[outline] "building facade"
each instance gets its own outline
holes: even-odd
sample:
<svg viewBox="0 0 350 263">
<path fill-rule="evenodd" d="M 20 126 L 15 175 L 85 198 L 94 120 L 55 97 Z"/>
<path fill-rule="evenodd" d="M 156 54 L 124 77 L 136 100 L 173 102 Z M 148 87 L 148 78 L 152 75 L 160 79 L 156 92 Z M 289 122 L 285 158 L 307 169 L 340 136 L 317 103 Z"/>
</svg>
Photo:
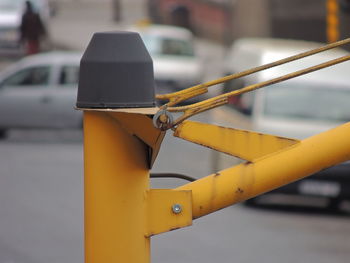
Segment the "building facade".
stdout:
<svg viewBox="0 0 350 263">
<path fill-rule="evenodd" d="M 327 42 L 327 0 L 220 0 L 149 0 L 150 14 L 151 19 L 158 23 L 175 24 L 189 27 L 195 34 L 219 41 L 225 43 L 230 43 L 237 38 L 246 37 L 271 37 L 299 39 L 322 42 Z M 350 26 L 350 14 L 340 8 L 338 13 L 340 38 L 347 37 Z M 338 0 L 340 4 L 342 0 Z"/>
</svg>

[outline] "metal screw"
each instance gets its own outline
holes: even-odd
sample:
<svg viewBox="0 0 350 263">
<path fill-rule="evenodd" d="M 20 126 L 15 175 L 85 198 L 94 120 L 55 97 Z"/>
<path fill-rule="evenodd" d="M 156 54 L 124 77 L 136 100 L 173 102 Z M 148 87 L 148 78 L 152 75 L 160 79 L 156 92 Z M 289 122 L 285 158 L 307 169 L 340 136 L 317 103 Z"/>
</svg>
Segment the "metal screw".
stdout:
<svg viewBox="0 0 350 263">
<path fill-rule="evenodd" d="M 172 206 L 172 210 L 174 214 L 178 214 L 182 212 L 182 206 L 179 204 L 175 204 Z"/>
</svg>

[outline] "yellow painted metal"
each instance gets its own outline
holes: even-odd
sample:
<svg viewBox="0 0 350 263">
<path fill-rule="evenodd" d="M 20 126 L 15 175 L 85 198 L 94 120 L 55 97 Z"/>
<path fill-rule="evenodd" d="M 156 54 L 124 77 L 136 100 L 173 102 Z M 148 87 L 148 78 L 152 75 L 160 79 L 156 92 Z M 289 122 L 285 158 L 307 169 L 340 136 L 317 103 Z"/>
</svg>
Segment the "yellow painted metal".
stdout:
<svg viewBox="0 0 350 263">
<path fill-rule="evenodd" d="M 298 140 L 265 134 L 244 130 L 223 127 L 204 123 L 189 121 L 185 121 L 177 127 L 174 133 L 175 136 L 194 143 L 202 145 L 213 149 L 245 160 L 252 161 L 260 157 L 273 153 L 290 146 L 294 145 L 299 142 Z"/>
<path fill-rule="evenodd" d="M 339 9 L 338 4 L 338 0 L 327 0 L 327 4 L 326 2 L 327 8 L 327 35 L 328 41 L 329 43 L 336 42 L 339 38 L 339 20 L 338 13 Z"/>
<path fill-rule="evenodd" d="M 149 156 L 149 164 L 151 168 L 159 152 L 161 144 L 165 136 L 165 132 L 155 128 L 152 122 L 152 118 L 147 115 L 139 114 L 126 113 L 116 112 L 108 112 L 108 115 L 115 119 L 122 127 L 128 131 L 128 133 L 136 136 L 140 139 L 146 144 L 150 147 Z"/>
<path fill-rule="evenodd" d="M 150 236 L 187 226 L 192 225 L 192 215 L 191 192 L 184 190 L 157 189 L 149 190 L 149 153 L 152 148 L 157 152 L 165 132 L 160 132 L 152 126 L 152 119 L 146 115 L 127 113 L 95 111 L 84 111 L 84 158 L 85 222 L 85 262 L 89 263 L 112 262 L 120 262 L 143 263 L 150 261 Z M 176 214 L 171 210 L 174 204 L 181 205 L 181 212 Z"/>
<path fill-rule="evenodd" d="M 136 137 L 131 135 L 125 130 L 105 112 L 85 111 L 84 116 L 84 140 L 85 200 L 85 262 L 89 263 L 112 262 L 149 262 L 150 254 L 150 239 L 144 235 L 144 222 L 146 218 L 144 207 L 145 192 L 149 189 L 149 176 L 146 145 Z"/>
<path fill-rule="evenodd" d="M 205 82 L 205 84 L 201 84 L 179 91 L 173 93 L 165 94 L 158 94 L 157 93 L 156 98 L 162 100 L 169 100 L 169 101 L 166 106 L 172 106 L 177 105 L 177 104 L 190 98 L 192 98 L 208 92 L 208 89 L 209 85 L 207 86 Z"/>
<path fill-rule="evenodd" d="M 147 220 L 144 222 L 146 223 L 145 230 L 145 235 L 149 237 L 157 234 L 165 232 L 170 231 L 183 227 L 192 225 L 192 212 L 191 191 L 180 191 L 164 189 L 153 189 L 147 192 L 146 201 L 145 211 L 148 216 Z M 172 209 L 173 205 L 180 205 L 181 209 L 181 213 L 175 214 Z"/>
<path fill-rule="evenodd" d="M 350 122 L 331 130 L 308 138 L 293 146 L 269 155 L 260 158 L 252 162 L 247 162 L 224 170 L 178 188 L 176 190 L 192 190 L 193 218 L 197 218 L 233 204 L 250 198 L 305 177 L 323 169 L 345 161 L 350 159 L 350 142 L 349 138 L 350 130 Z"/>
</svg>

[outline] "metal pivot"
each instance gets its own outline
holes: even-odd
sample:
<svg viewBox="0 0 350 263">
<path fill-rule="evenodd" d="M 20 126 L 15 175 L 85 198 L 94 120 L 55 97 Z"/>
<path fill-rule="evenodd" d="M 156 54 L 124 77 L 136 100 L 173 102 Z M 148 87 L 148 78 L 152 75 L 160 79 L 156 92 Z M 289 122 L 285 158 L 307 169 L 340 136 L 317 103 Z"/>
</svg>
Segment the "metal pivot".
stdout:
<svg viewBox="0 0 350 263">
<path fill-rule="evenodd" d="M 161 109 L 154 115 L 153 120 L 153 126 L 163 131 L 166 130 L 170 129 L 172 127 L 174 118 L 173 118 L 172 114 L 165 109 Z"/>
</svg>

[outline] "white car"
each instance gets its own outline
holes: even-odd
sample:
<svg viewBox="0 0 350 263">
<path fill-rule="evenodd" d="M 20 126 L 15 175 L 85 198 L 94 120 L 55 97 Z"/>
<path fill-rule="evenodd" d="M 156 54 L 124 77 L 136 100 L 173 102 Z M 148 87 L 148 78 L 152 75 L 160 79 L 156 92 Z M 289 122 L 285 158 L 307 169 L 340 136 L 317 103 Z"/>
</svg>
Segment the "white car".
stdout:
<svg viewBox="0 0 350 263">
<path fill-rule="evenodd" d="M 18 52 L 20 48 L 19 43 L 19 28 L 21 23 L 22 15 L 25 9 L 25 0 L 0 0 L 0 49 L 7 50 L 14 50 Z M 48 27 L 49 20 L 50 14 L 50 8 L 48 0 L 30 0 L 33 6 L 35 11 L 39 14 L 45 26 Z"/>
<path fill-rule="evenodd" d="M 203 67 L 200 59 L 195 52 L 193 34 L 188 30 L 180 27 L 160 25 L 149 25 L 130 28 L 127 30 L 139 32 L 153 60 L 154 70 L 156 85 L 156 92 L 161 94 L 177 91 L 201 83 L 203 76 Z"/>
<path fill-rule="evenodd" d="M 221 125 L 246 129 L 281 136 L 299 139 L 303 139 L 350 121 L 350 62 L 345 62 L 329 68 L 318 71 L 248 93 L 237 98 L 233 97 L 230 104 L 215 113 L 220 115 L 226 122 Z M 233 44 L 226 62 L 226 73 L 236 73 L 247 69 L 265 64 L 322 46 L 321 44 L 294 40 L 247 38 L 238 40 Z M 350 182 L 348 174 L 350 173 L 350 163 L 348 162 L 324 170 L 308 178 L 296 182 L 275 190 L 271 193 L 287 194 L 296 197 L 300 195 L 321 197 L 329 199 L 329 208 L 338 208 L 340 201 L 346 199 L 350 200 Z M 340 57 L 350 54 L 348 52 L 338 48 L 264 71 L 227 83 L 224 89 L 227 92 L 253 84 L 266 81 L 277 77 Z M 216 171 L 237 164 L 237 159 L 221 154 L 213 153 L 213 167 Z"/>
<path fill-rule="evenodd" d="M 73 52 L 50 52 L 26 57 L 0 73 L 0 136 L 4 137 L 7 129 L 14 128 L 73 128 L 82 126 L 82 114 L 74 109 L 76 101 L 77 86 L 79 75 L 79 65 L 82 53 Z"/>
</svg>

